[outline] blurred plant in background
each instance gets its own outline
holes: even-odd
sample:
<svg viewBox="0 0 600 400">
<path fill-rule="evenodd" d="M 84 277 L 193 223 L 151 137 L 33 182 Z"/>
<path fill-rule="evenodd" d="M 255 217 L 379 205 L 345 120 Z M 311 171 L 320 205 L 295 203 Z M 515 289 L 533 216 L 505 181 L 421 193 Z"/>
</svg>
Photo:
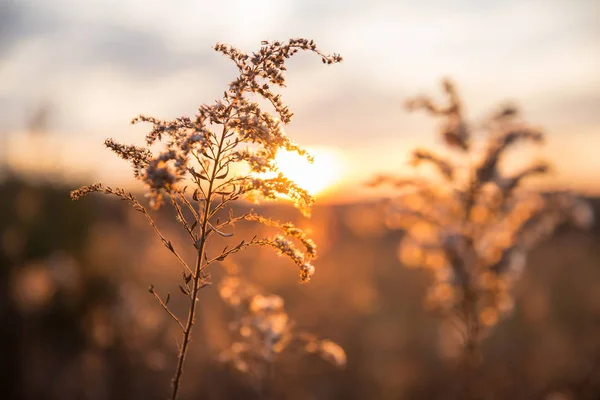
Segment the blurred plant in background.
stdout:
<svg viewBox="0 0 600 400">
<path fill-rule="evenodd" d="M 263 395 L 269 393 L 269 383 L 274 379 L 275 363 L 284 351 L 295 351 L 302 350 L 310 353 L 314 353 L 338 367 L 343 367 L 346 363 L 346 355 L 341 346 L 329 340 L 322 340 L 307 332 L 296 331 L 294 322 L 286 312 L 283 299 L 275 294 L 266 294 L 259 288 L 235 275 L 224 277 L 219 287 L 220 297 L 235 310 L 235 318 L 231 325 L 231 329 L 238 332 L 239 340 L 235 342 L 218 356 L 220 361 L 229 365 L 239 372 L 249 377 Z"/>
<path fill-rule="evenodd" d="M 135 178 L 145 184 L 151 208 L 157 209 L 168 200 L 174 210 L 176 219 L 186 232 L 196 255 L 196 263 L 190 264 L 158 227 L 151 215 L 132 193 L 98 183 L 72 191 L 71 196 L 75 200 L 89 193 L 98 192 L 115 195 L 143 214 L 163 244 L 175 257 L 181 266 L 182 282 L 178 289 L 189 299 L 188 315 L 184 321 L 169 308 L 170 292 L 163 299 L 151 285 L 149 290 L 182 330 L 182 336 L 177 365 L 173 380 L 172 400 L 178 396 L 184 364 L 196 315 L 199 290 L 211 283 L 206 268 L 250 246 L 269 246 L 291 259 L 299 267 L 302 282 L 307 282 L 315 271 L 310 261 L 316 257 L 316 248 L 313 242 L 299 229 L 290 224 L 282 224 L 252 212 L 235 215 L 229 205 L 242 198 L 275 200 L 282 196 L 289 198 L 307 216 L 313 199 L 308 192 L 282 174 L 274 162 L 277 152 L 281 149 L 294 152 L 311 159 L 307 153 L 288 139 L 282 127 L 290 122 L 293 114 L 283 103 L 280 95 L 273 92 L 271 86 L 285 87 L 285 61 L 301 50 L 315 52 L 327 65 L 343 60 L 339 55 L 323 55 L 313 42 L 305 39 L 291 39 L 287 43 L 263 41 L 259 51 L 249 55 L 227 45 L 217 44 L 215 50 L 230 58 L 238 68 L 239 76 L 230 83 L 222 98 L 211 105 L 201 105 L 194 119 L 182 117 L 170 122 L 141 115 L 131 122 L 149 122 L 154 126 L 146 138 L 146 146 L 124 145 L 108 138 L 105 142 L 106 146 L 132 165 Z M 216 235 L 226 239 L 234 235 L 224 231 L 240 221 L 254 221 L 280 229 L 283 234 L 272 237 L 255 237 L 227 245 L 216 256 L 208 257 L 208 241 Z M 266 112 L 256 100 L 264 100 L 274 108 L 276 115 Z M 304 246 L 304 251 L 294 247 L 293 238 Z M 190 185 L 194 188 L 190 198 L 187 190 Z"/>
<path fill-rule="evenodd" d="M 548 173 L 549 165 L 544 162 L 537 162 L 512 175 L 502 170 L 502 160 L 508 150 L 521 142 L 543 143 L 543 133 L 523 120 L 516 106 L 506 105 L 486 118 L 485 123 L 477 125 L 467 122 L 462 104 L 452 81 L 443 80 L 443 88 L 448 103 L 442 107 L 428 97 L 417 97 L 405 103 L 408 110 L 424 110 L 434 117 L 441 120 L 440 133 L 447 149 L 454 152 L 445 157 L 424 149 L 416 149 L 412 155 L 412 165 L 429 164 L 437 173 L 437 178 L 409 178 L 389 176 L 379 176 L 370 183 L 374 185 L 392 184 L 400 191 L 400 196 L 385 203 L 388 226 L 406 230 L 398 251 L 399 260 L 407 267 L 423 268 L 431 272 L 431 283 L 425 301 L 426 308 L 443 316 L 446 322 L 443 326 L 453 328 L 442 333 L 457 336 L 463 349 L 463 359 L 467 365 L 475 365 L 480 356 L 478 350 L 479 343 L 497 323 L 513 309 L 514 301 L 512 290 L 526 265 L 528 252 L 543 239 L 549 236 L 562 224 L 571 223 L 582 228 L 590 227 L 593 222 L 593 213 L 588 203 L 567 192 L 541 193 L 525 188 L 522 184 L 528 177 Z"/>
</svg>

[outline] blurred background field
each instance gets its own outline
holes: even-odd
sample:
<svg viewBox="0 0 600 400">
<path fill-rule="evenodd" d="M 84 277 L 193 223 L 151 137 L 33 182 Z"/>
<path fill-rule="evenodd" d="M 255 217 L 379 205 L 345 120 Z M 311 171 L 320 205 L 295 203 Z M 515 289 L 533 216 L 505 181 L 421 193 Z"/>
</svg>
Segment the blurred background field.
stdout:
<svg viewBox="0 0 600 400">
<path fill-rule="evenodd" d="M 151 283 L 161 292 L 170 291 L 175 309 L 184 312 L 183 296 L 176 290 L 179 272 L 168 251 L 161 246 L 141 216 L 114 199 L 97 196 L 73 203 L 67 195 L 71 188 L 47 182 L 32 183 L 8 174 L 0 187 L 1 276 L 0 305 L 3 397 L 9 399 L 164 399 L 175 360 L 175 326 L 146 290 Z M 444 398 L 458 377 L 453 363 L 456 347 L 451 339 L 439 340 L 444 328 L 437 319 L 421 309 L 428 277 L 423 271 L 403 268 L 395 254 L 402 232 L 388 231 L 375 203 L 357 203 L 344 205 L 316 206 L 311 220 L 303 220 L 292 207 L 271 206 L 270 213 L 310 230 L 320 247 L 316 276 L 310 284 L 298 285 L 297 270 L 289 261 L 261 248 L 234 258 L 241 275 L 285 299 L 288 312 L 299 327 L 342 344 L 348 354 L 348 368 L 339 370 L 313 355 L 289 354 L 276 366 L 276 388 L 284 399 L 383 399 Z M 515 313 L 497 327 L 484 343 L 484 362 L 477 374 L 477 384 L 490 398 L 543 399 L 560 392 L 564 399 L 595 398 L 600 392 L 600 228 L 597 224 L 590 233 L 565 229 L 534 251 L 531 262 L 517 288 Z M 231 343 L 231 311 L 222 303 L 214 286 L 200 292 L 202 306 L 186 373 L 185 398 L 256 398 L 257 394 L 243 377 L 215 362 L 216 355 Z M 159 225 L 177 237 L 170 215 L 160 215 Z M 224 271 L 214 268 L 213 279 L 216 283 Z M 249 234 L 245 226 L 239 225 L 239 237 Z M 592 199 L 596 212 L 600 212 L 600 201 Z"/>
</svg>

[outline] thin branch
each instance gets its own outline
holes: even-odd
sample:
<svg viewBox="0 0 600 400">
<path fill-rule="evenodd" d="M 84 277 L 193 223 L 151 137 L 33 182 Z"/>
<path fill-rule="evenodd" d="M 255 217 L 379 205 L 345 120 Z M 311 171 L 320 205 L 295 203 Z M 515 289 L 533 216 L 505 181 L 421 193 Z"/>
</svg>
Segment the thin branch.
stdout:
<svg viewBox="0 0 600 400">
<path fill-rule="evenodd" d="M 185 218 L 180 205 L 175 197 L 171 196 L 171 202 L 176 211 L 178 218 L 178 219 L 194 243 L 198 240 L 193 230 L 192 225 L 189 224 Z"/>
<path fill-rule="evenodd" d="M 185 328 L 183 324 L 179 318 L 169 309 L 167 305 L 154 290 L 153 286 L 151 286 L 149 292 L 156 298 L 159 303 L 163 308 L 173 319 L 179 325 L 182 330 L 186 329 Z"/>
<path fill-rule="evenodd" d="M 178 196 L 180 199 L 187 207 L 192 213 L 196 222 L 199 218 L 199 217 L 195 209 L 191 203 L 185 196 L 183 193 L 178 193 Z"/>
<path fill-rule="evenodd" d="M 155 232 L 159 237 L 164 245 L 172 252 L 180 263 L 188 272 L 193 274 L 193 272 L 187 264 L 179 255 L 175 250 L 171 242 L 166 239 L 162 234 L 147 211 L 141 206 L 141 211 L 147 219 L 149 223 Z"/>
<path fill-rule="evenodd" d="M 217 261 L 223 261 L 227 257 L 232 254 L 236 253 L 250 246 L 256 245 L 260 246 L 270 244 L 271 242 L 267 237 L 259 239 L 254 238 L 249 241 L 243 241 L 234 247 L 230 249 L 222 251 L 220 255 L 212 258 L 206 261 L 201 268 L 201 271 L 207 267 Z"/>
</svg>

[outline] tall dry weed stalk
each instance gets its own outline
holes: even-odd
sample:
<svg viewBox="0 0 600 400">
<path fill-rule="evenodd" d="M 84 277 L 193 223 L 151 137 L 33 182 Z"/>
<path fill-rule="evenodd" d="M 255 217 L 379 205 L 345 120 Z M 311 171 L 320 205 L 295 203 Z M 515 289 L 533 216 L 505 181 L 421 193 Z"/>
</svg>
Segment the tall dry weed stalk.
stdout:
<svg viewBox="0 0 600 400">
<path fill-rule="evenodd" d="M 303 231 L 289 223 L 283 224 L 252 212 L 235 215 L 229 206 L 242 198 L 274 200 L 282 196 L 289 198 L 304 214 L 308 214 L 313 199 L 308 192 L 282 174 L 274 162 L 278 150 L 294 151 L 310 160 L 310 156 L 286 136 L 283 127 L 291 121 L 293 115 L 273 88 L 285 86 L 286 60 L 301 50 L 317 53 L 327 65 L 339 62 L 343 59 L 337 54 L 325 55 L 318 50 L 314 42 L 304 39 L 292 39 L 287 42 L 263 42 L 259 51 L 250 55 L 225 44 L 217 44 L 214 49 L 231 59 L 237 67 L 239 76 L 231 82 L 221 98 L 213 104 L 201 105 L 193 118 L 181 117 L 169 122 L 142 115 L 134 119 L 131 123 L 146 122 L 153 124 L 143 147 L 121 144 L 109 138 L 105 142 L 106 146 L 132 165 L 134 177 L 145 184 L 151 210 L 167 203 L 171 205 L 177 221 L 189 237 L 188 246 L 193 246 L 197 258 L 193 264 L 185 260 L 176 249 L 185 244 L 175 244 L 162 233 L 149 212 L 136 197 L 123 189 L 106 186 L 100 183 L 82 187 L 72 192 L 71 197 L 75 200 L 89 193 L 100 192 L 114 195 L 126 201 L 136 210 L 143 214 L 163 244 L 173 255 L 180 266 L 182 282 L 178 289 L 189 299 L 188 316 L 183 320 L 167 305 L 171 296 L 161 297 L 151 285 L 150 292 L 181 329 L 182 335 L 177 364 L 172 383 L 172 399 L 176 399 L 179 393 L 184 365 L 197 312 L 199 291 L 210 283 L 208 269 L 211 265 L 251 246 L 267 246 L 290 258 L 299 268 L 302 282 L 308 281 L 315 271 L 311 262 L 316 256 L 316 245 Z M 271 237 L 255 237 L 250 240 L 234 241 L 232 229 L 235 222 L 252 221 L 264 224 L 279 230 L 281 234 Z M 213 235 L 229 238 L 233 242 L 217 254 L 209 257 L 206 250 Z M 269 102 L 275 112 L 264 111 L 258 100 Z M 228 217 L 221 219 L 218 215 L 229 209 Z M 295 246 L 294 241 L 301 244 L 302 249 Z"/>
<path fill-rule="evenodd" d="M 444 317 L 446 326 L 452 326 L 460 338 L 464 363 L 474 366 L 477 362 L 479 343 L 498 322 L 513 309 L 514 296 L 511 290 L 525 268 L 528 252 L 541 240 L 552 234 L 559 225 L 569 222 L 581 227 L 589 227 L 593 221 L 592 209 L 586 202 L 567 192 L 553 193 L 540 193 L 526 188 L 521 184 L 530 176 L 546 174 L 550 166 L 544 162 L 533 163 L 512 176 L 502 171 L 502 160 L 506 153 L 517 144 L 525 142 L 540 144 L 544 142 L 544 133 L 523 120 L 517 107 L 509 105 L 502 107 L 490 115 L 480 127 L 467 122 L 462 105 L 453 82 L 444 79 L 443 90 L 448 103 L 440 105 L 430 98 L 422 95 L 405 103 L 408 110 L 423 110 L 440 121 L 440 134 L 449 153 L 447 158 L 425 149 L 416 149 L 412 155 L 413 167 L 428 163 L 437 171 L 438 179 L 410 178 L 391 176 L 381 176 L 372 181 L 372 185 L 390 184 L 400 191 L 400 196 L 386 203 L 388 225 L 407 231 L 399 246 L 399 258 L 406 267 L 424 268 L 429 271 L 432 279 L 425 301 L 426 307 Z"/>
</svg>

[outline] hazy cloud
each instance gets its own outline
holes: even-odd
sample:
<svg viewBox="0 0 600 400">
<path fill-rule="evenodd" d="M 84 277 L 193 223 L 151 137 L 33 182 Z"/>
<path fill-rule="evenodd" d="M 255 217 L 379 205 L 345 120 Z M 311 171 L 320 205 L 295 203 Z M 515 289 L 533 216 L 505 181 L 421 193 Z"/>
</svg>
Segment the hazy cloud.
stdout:
<svg viewBox="0 0 600 400">
<path fill-rule="evenodd" d="M 323 50 L 342 53 L 346 62 L 326 69 L 306 55 L 291 62 L 288 87 L 282 93 L 298 116 L 289 131 L 303 144 L 336 145 L 376 157 L 376 146 L 389 147 L 431 136 L 431 125 L 422 118 L 409 115 L 401 108 L 403 98 L 425 92 L 438 95 L 438 81 L 443 75 L 455 78 L 474 117 L 506 99 L 517 99 L 534 122 L 546 127 L 558 139 L 569 136 L 558 132 L 585 131 L 590 143 L 600 144 L 600 123 L 596 111 L 600 105 L 600 3 L 595 1 L 434 1 L 423 3 L 404 1 L 231 0 L 216 2 L 188 0 L 0 0 L 0 130 L 17 131 L 26 126 L 27 113 L 39 103 L 52 100 L 56 114 L 51 129 L 60 135 L 79 135 L 78 146 L 95 146 L 107 133 L 133 138 L 134 131 L 127 127 L 127 120 L 141 112 L 168 118 L 193 111 L 199 102 L 212 102 L 235 72 L 229 61 L 214 53 L 210 47 L 218 41 L 230 43 L 252 52 L 261 40 L 303 36 L 315 39 Z"/>
</svg>

